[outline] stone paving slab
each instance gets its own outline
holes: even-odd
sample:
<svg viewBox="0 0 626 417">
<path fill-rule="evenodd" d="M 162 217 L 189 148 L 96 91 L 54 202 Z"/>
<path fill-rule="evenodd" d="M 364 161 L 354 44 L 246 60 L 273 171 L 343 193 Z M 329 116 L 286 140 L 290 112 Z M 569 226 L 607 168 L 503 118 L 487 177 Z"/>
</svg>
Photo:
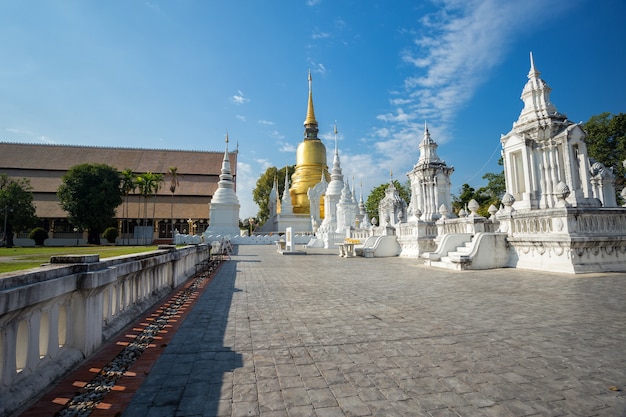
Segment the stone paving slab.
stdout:
<svg viewBox="0 0 626 417">
<path fill-rule="evenodd" d="M 626 274 L 567 275 L 508 269 L 457 272 L 424 267 L 415 259 L 393 258 L 339 258 L 334 251 L 307 248 L 307 256 L 280 256 L 273 246 L 238 246 L 230 261 L 225 262 L 158 360 L 123 416 L 470 416 L 626 416 Z"/>
</svg>

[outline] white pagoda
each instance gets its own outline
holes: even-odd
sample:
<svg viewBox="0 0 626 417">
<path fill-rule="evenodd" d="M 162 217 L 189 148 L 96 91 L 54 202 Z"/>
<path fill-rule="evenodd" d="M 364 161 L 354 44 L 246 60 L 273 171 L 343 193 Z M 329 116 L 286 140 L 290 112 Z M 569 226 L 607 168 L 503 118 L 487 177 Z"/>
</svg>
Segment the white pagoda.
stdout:
<svg viewBox="0 0 626 417">
<path fill-rule="evenodd" d="M 239 222 L 239 212 L 240 206 L 238 198 L 235 192 L 228 151 L 228 133 L 226 136 L 226 146 L 218 187 L 209 204 L 209 227 L 204 233 L 205 236 L 221 236 L 223 237 L 228 236 L 232 237 L 240 235 Z"/>
<path fill-rule="evenodd" d="M 438 145 L 432 138 L 425 122 L 423 139 L 419 145 L 420 153 L 419 159 L 411 171 L 407 175 L 410 181 L 411 187 L 411 199 L 408 210 L 410 218 L 409 220 L 416 220 L 418 217 L 425 221 L 433 221 L 439 219 L 440 215 L 439 210 L 442 204 L 449 210 L 452 209 L 450 188 L 451 184 L 450 177 L 455 168 L 446 165 L 445 161 L 440 159 L 436 152 Z"/>
</svg>

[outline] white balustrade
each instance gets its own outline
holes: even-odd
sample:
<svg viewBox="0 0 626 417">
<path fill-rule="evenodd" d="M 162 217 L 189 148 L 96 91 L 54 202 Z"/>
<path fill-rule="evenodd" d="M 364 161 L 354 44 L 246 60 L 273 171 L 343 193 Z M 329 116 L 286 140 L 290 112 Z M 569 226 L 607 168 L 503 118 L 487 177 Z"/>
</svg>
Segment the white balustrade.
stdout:
<svg viewBox="0 0 626 417">
<path fill-rule="evenodd" d="M 178 286 L 195 273 L 195 265 L 209 257 L 209 248 L 206 244 L 172 250 L 161 250 L 144 254 L 108 259 L 100 262 L 55 266 L 51 265 L 19 276 L 6 277 L 0 280 L 0 416 L 9 414 L 95 350 L 118 331 L 135 319 L 165 294 Z"/>
</svg>

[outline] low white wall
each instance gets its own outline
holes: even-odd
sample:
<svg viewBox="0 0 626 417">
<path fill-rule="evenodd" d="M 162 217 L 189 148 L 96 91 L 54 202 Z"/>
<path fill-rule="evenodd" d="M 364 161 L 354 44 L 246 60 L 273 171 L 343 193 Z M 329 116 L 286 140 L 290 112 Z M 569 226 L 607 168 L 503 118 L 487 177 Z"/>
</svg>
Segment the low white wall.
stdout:
<svg viewBox="0 0 626 417">
<path fill-rule="evenodd" d="M 216 235 L 203 235 L 203 239 L 207 243 L 215 241 L 220 241 L 223 239 L 228 240 L 233 245 L 273 245 L 280 240 L 284 240 L 283 234 L 274 233 L 269 234 L 246 236 L 233 236 L 235 237 Z M 293 243 L 299 245 L 307 245 L 314 236 L 311 234 L 295 234 L 293 237 Z"/>
<path fill-rule="evenodd" d="M 55 380 L 92 353 L 121 329 L 132 322 L 156 302 L 195 274 L 197 264 L 209 258 L 209 245 L 198 245 L 117 257 L 96 262 L 64 265 L 52 264 L 16 275 L 10 273 L 0 274 L 0 415 L 9 415 Z"/>
</svg>

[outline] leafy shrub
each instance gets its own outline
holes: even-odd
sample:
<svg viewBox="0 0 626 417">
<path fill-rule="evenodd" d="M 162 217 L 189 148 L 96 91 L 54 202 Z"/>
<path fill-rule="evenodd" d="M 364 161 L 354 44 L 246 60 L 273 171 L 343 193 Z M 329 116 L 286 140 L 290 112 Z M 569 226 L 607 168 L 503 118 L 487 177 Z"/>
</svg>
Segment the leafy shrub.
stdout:
<svg viewBox="0 0 626 417">
<path fill-rule="evenodd" d="M 106 239 L 109 243 L 115 243 L 115 241 L 118 236 L 118 229 L 115 227 L 109 227 L 103 232 L 102 237 Z"/>
<path fill-rule="evenodd" d="M 40 227 L 33 228 L 29 235 L 29 238 L 34 240 L 35 241 L 35 245 L 39 246 L 43 246 L 44 245 L 44 241 L 49 238 L 48 233 L 46 230 Z"/>
</svg>

